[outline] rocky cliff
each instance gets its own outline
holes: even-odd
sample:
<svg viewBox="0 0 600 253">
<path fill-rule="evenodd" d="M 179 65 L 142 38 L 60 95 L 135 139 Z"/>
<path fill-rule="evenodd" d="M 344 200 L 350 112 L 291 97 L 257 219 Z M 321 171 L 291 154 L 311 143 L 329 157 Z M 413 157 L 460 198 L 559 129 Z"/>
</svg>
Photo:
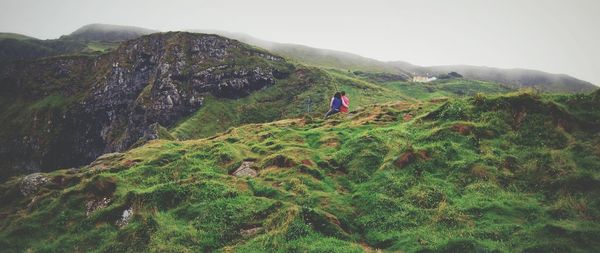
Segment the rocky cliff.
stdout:
<svg viewBox="0 0 600 253">
<path fill-rule="evenodd" d="M 13 66 L 0 83 L 0 107 L 5 109 L 0 116 L 4 123 L 0 130 L 0 164 L 4 177 L 12 174 L 80 165 L 89 162 L 103 153 L 125 150 L 141 139 L 152 139 L 159 135 L 151 129 L 158 129 L 156 125 L 171 126 L 203 105 L 203 95 L 208 94 L 219 97 L 234 98 L 244 97 L 251 92 L 273 84 L 279 79 L 285 79 L 294 68 L 282 58 L 233 40 L 214 35 L 183 33 L 178 32 L 153 34 L 125 42 L 115 51 L 98 56 L 63 56 L 19 63 Z"/>
</svg>

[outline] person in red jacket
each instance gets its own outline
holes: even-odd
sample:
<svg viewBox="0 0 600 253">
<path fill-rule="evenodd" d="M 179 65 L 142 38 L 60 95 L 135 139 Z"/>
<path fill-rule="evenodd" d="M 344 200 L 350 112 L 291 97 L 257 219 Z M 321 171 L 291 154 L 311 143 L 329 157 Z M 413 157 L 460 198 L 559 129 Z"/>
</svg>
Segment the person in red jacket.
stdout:
<svg viewBox="0 0 600 253">
<path fill-rule="evenodd" d="M 349 98 L 345 96 L 345 92 L 343 91 L 339 92 L 341 93 L 342 106 L 340 108 L 340 112 L 344 113 L 348 113 L 349 111 Z"/>
</svg>

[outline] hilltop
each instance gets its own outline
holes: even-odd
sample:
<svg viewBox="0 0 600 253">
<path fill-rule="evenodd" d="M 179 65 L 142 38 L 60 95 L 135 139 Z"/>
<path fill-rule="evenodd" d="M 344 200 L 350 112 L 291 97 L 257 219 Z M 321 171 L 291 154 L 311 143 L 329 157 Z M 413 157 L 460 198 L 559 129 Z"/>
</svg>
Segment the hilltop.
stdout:
<svg viewBox="0 0 600 253">
<path fill-rule="evenodd" d="M 80 28 L 68 35 L 61 36 L 60 39 L 67 40 L 97 41 L 106 42 L 120 42 L 137 38 L 146 35 L 154 33 L 158 33 L 160 31 L 138 27 L 130 26 L 126 26 L 103 24 L 89 24 Z"/>
<path fill-rule="evenodd" d="M 171 32 L 153 34 L 120 43 L 118 48 L 99 54 L 71 54 L 14 63 L 0 82 L 0 105 L 3 109 L 0 118 L 5 123 L 0 129 L 0 144 L 11 149 L 0 149 L 0 180 L 19 174 L 82 165 L 105 153 L 126 150 L 147 140 L 159 138 L 189 139 L 208 136 L 240 124 L 265 122 L 302 115 L 311 107 L 313 111 L 325 112 L 329 97 L 335 90 L 346 90 L 357 106 L 396 100 L 414 101 L 424 97 L 469 95 L 478 92 L 504 92 L 511 90 L 499 84 L 459 79 L 443 80 L 425 85 L 404 82 L 402 76 L 375 73 L 329 70 L 293 63 L 278 55 L 237 41 L 216 35 Z"/>
<path fill-rule="evenodd" d="M 440 79 L 415 82 L 411 77 L 433 70 L 426 67 L 397 66 L 346 53 L 287 44 L 267 45 L 218 35 L 183 32 L 156 33 L 138 28 L 92 25 L 56 40 L 38 40 L 11 34 L 0 40 L 0 52 L 9 56 L 0 66 L 0 205 L 0 248 L 9 252 L 265 252 L 537 252 L 597 252 L 600 248 L 600 183 L 600 135 L 600 90 L 583 94 L 592 87 L 566 86 L 579 80 L 540 72 L 512 73 L 487 68 L 486 77 L 478 78 L 479 68 L 463 67 L 462 74 L 445 72 L 453 69 L 435 68 Z M 321 120 L 333 92 L 345 90 L 351 100 L 351 113 Z M 538 89 L 515 91 L 521 81 Z M 549 90 L 580 93 L 544 93 Z"/>
<path fill-rule="evenodd" d="M 106 54 L 96 55 L 73 55 L 44 58 L 14 65 L 0 82 L 0 105 L 3 109 L 0 118 L 4 123 L 0 129 L 1 145 L 0 154 L 3 172 L 0 178 L 27 171 L 48 170 L 87 163 L 103 153 L 126 150 L 139 141 L 149 138 L 156 138 L 156 132 L 164 126 L 169 126 L 203 106 L 203 95 L 230 98 L 244 97 L 251 92 L 274 84 L 276 80 L 288 78 L 294 67 L 275 55 L 220 36 L 183 33 L 166 33 L 149 35 L 120 44 L 119 48 Z"/>
<path fill-rule="evenodd" d="M 37 39 L 32 37 L 20 34 L 14 33 L 0 33 L 0 40 L 4 39 L 8 39 L 25 40 L 37 40 Z"/>
<path fill-rule="evenodd" d="M 323 121 L 309 117 L 240 126 L 207 138 L 184 141 L 156 140 L 126 152 L 106 154 L 87 166 L 17 178 L 0 185 L 0 246 L 7 251 L 120 251 L 184 251 L 372 252 L 376 250 L 413 252 L 595 252 L 599 250 L 600 180 L 597 168 L 600 164 L 599 112 L 589 109 L 600 106 L 600 92 L 586 95 L 542 95 L 524 93 L 414 102 L 396 102 L 374 105 Z"/>
<path fill-rule="evenodd" d="M 477 66 L 459 65 L 437 66 L 419 66 L 401 61 L 384 62 L 353 54 L 334 50 L 323 49 L 294 44 L 273 42 L 264 40 L 245 34 L 214 30 L 191 30 L 213 33 L 236 39 L 249 44 L 261 47 L 273 52 L 302 63 L 314 66 L 354 71 L 361 71 L 387 73 L 402 75 L 407 79 L 413 75 L 424 75 L 439 76 L 456 71 L 468 79 L 499 83 L 515 88 L 525 88 L 532 87 L 542 91 L 555 92 L 590 92 L 595 90 L 599 87 L 588 82 L 566 75 L 553 74 L 535 70 L 519 69 L 503 69 Z"/>
<path fill-rule="evenodd" d="M 570 76 L 562 74 L 553 74 L 535 70 L 523 69 L 504 69 L 481 66 L 460 65 L 434 66 L 427 67 L 417 66 L 404 62 L 392 62 L 392 64 L 413 73 L 421 75 L 440 75 L 452 72 L 458 72 L 467 79 L 492 81 L 504 84 L 513 88 L 534 88 L 542 91 L 563 92 L 592 92 L 599 87 L 588 82 L 580 80 Z"/>
<path fill-rule="evenodd" d="M 462 65 L 450 66 L 418 66 L 401 61 L 385 62 L 345 52 L 287 43 L 281 43 L 263 40 L 246 34 L 214 30 L 189 30 L 195 32 L 215 34 L 238 40 L 245 43 L 262 48 L 281 56 L 294 63 L 328 69 L 333 69 L 354 72 L 367 72 L 383 74 L 392 74 L 409 81 L 413 75 L 425 75 L 442 76 L 452 72 L 457 72 L 467 79 L 488 82 L 499 83 L 512 88 L 526 88 L 530 87 L 548 92 L 591 92 L 599 87 L 588 82 L 566 75 L 553 74 L 535 70 L 517 69 L 503 69 L 486 67 Z M 145 35 L 160 32 L 155 30 L 137 27 L 102 24 L 88 24 L 71 33 L 54 40 L 32 40 L 23 35 L 13 34 L 0 35 L 0 60 L 0 74 L 13 62 L 51 56 L 70 54 L 94 54 L 107 52 L 116 49 L 119 43 Z M 8 42 L 3 38 L 10 38 Z"/>
</svg>

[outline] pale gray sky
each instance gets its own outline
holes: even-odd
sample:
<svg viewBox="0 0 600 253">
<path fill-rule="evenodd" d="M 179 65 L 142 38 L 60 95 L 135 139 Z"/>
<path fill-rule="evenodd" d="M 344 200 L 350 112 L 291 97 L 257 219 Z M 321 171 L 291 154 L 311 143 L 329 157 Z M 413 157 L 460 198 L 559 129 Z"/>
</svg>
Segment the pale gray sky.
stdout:
<svg viewBox="0 0 600 253">
<path fill-rule="evenodd" d="M 0 31 L 20 33 L 40 38 L 56 38 L 88 23 L 102 23 L 138 26 L 160 30 L 214 29 L 246 33 L 262 39 L 299 44 L 345 51 L 381 60 L 401 60 L 421 65 L 466 64 L 510 68 L 515 67 L 537 69 L 554 73 L 565 73 L 600 85 L 600 0 L 398 0 L 394 1 L 376 0 L 363 1 L 325 0 L 255 0 L 251 1 L 215 0 L 137 0 L 133 1 L 115 0 L 18 0 L 12 1 L 0 0 Z"/>
</svg>

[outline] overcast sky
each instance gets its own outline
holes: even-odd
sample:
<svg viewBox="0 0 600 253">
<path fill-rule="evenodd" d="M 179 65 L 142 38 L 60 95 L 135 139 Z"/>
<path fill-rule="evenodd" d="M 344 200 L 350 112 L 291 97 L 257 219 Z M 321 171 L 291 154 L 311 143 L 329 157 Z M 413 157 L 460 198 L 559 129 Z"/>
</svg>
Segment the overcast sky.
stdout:
<svg viewBox="0 0 600 253">
<path fill-rule="evenodd" d="M 208 1 L 198 0 L 137 0 L 133 1 L 115 0 L 90 1 L 82 0 L 0 0 L 0 31 L 20 33 L 44 39 L 56 38 L 89 23 L 101 23 L 138 26 L 161 30 L 213 29 L 245 33 L 263 39 L 345 51 L 385 61 L 400 60 L 420 65 L 468 64 L 508 68 L 527 68 L 571 75 L 600 85 L 600 0 L 397 0 L 393 1 L 375 0 L 364 1 L 336 0 L 296 0 L 292 1 L 272 0 L 235 1 L 231 0 Z"/>
</svg>

